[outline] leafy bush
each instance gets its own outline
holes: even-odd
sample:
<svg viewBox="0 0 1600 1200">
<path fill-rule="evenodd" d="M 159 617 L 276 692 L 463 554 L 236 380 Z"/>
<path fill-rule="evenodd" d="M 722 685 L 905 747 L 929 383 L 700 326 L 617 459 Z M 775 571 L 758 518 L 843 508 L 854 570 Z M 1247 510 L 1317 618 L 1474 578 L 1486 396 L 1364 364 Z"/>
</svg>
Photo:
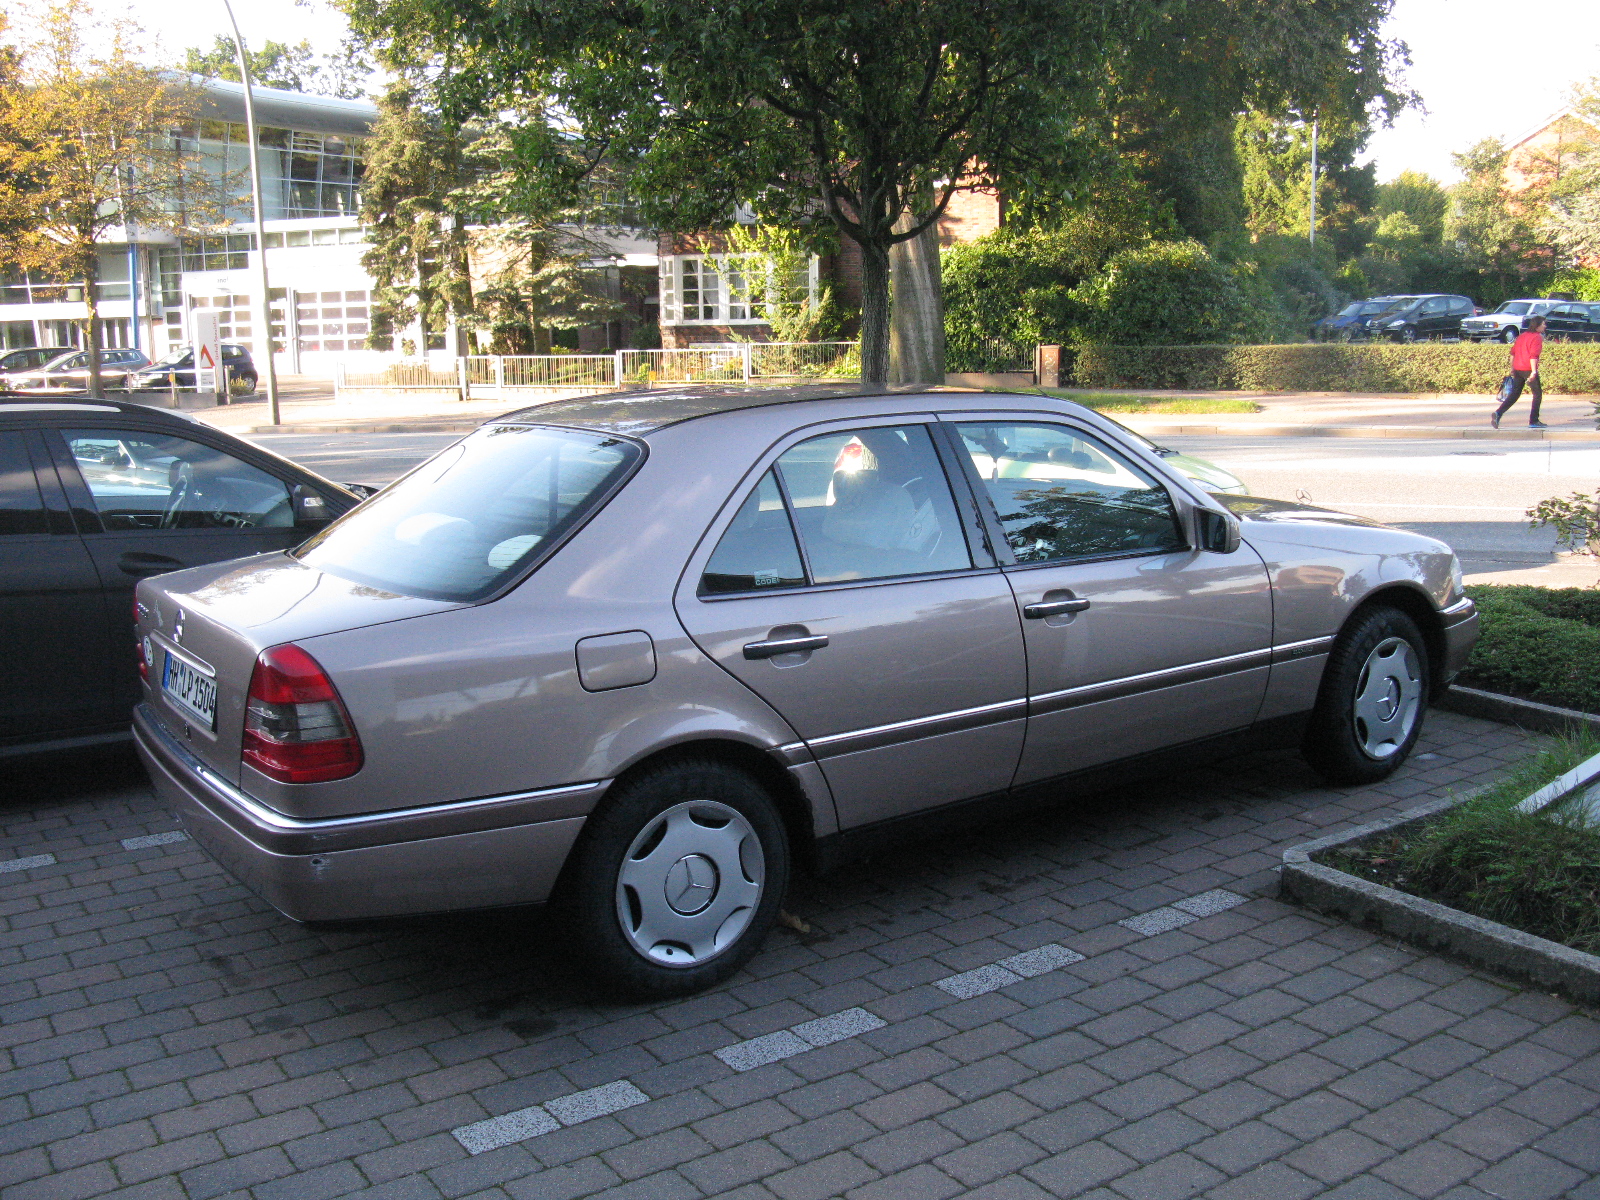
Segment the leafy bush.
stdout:
<svg viewBox="0 0 1600 1200">
<path fill-rule="evenodd" d="M 1521 813 L 1514 807 L 1519 801 L 1600 750 L 1600 739 L 1586 735 L 1560 740 L 1554 748 L 1526 761 L 1491 789 L 1443 813 L 1424 826 L 1374 838 L 1357 847 L 1321 856 L 1328 865 L 1590 953 L 1600 952 L 1600 827 L 1564 810 Z"/>
<path fill-rule="evenodd" d="M 1546 288 L 1541 290 L 1541 294 L 1547 295 L 1554 292 L 1574 294 L 1578 300 L 1589 302 L 1600 302 L 1600 267 L 1575 267 L 1561 270 L 1554 275 Z"/>
<path fill-rule="evenodd" d="M 1338 391 L 1423 393 L 1442 392 L 1493 395 L 1509 366 L 1505 346 L 1462 344 L 1303 344 L 1285 345 L 1089 345 L 1077 347 L 1073 372 L 1074 384 L 1083 387 Z M 1540 372 L 1546 392 L 1558 394 L 1600 394 L 1600 344 L 1546 344 Z"/>
<path fill-rule="evenodd" d="M 1526 586 L 1474 585 L 1466 589 L 1479 606 L 1480 636 L 1460 679 L 1463 684 L 1539 702 L 1590 712 L 1600 712 L 1600 589 L 1549 589 Z"/>
<path fill-rule="evenodd" d="M 1261 297 L 1248 295 L 1238 273 L 1212 256 L 1203 245 L 1192 241 L 1156 243 L 1120 251 L 1110 257 L 1103 270 L 1074 289 L 1071 296 L 1083 310 L 1074 340 L 1080 344 L 1114 343 L 1160 346 L 1215 342 L 1244 342 L 1260 336 L 1263 317 L 1259 307 Z"/>
<path fill-rule="evenodd" d="M 941 253 L 942 290 L 945 308 L 947 370 L 978 371 L 989 369 L 993 344 L 1015 347 L 1067 343 L 1078 312 L 1069 289 L 1097 268 L 1103 248 L 1089 230 L 1074 225 L 1064 229 L 1003 229 L 964 245 L 952 246 Z"/>
</svg>

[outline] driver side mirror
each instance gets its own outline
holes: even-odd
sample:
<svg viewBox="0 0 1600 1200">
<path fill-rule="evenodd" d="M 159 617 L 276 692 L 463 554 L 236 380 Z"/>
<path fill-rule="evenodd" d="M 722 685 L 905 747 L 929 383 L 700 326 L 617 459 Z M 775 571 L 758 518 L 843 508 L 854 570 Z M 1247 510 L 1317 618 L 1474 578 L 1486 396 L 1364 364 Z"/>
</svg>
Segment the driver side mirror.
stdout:
<svg viewBox="0 0 1600 1200">
<path fill-rule="evenodd" d="M 304 484 L 295 484 L 291 490 L 291 500 L 294 517 L 294 525 L 299 528 L 319 528 L 329 523 L 333 515 L 331 508 L 325 498 L 318 492 Z"/>
<path fill-rule="evenodd" d="M 1241 540 L 1240 528 L 1237 519 L 1226 513 L 1201 508 L 1196 510 L 1196 529 L 1200 549 L 1223 554 L 1232 554 L 1238 550 Z"/>
</svg>

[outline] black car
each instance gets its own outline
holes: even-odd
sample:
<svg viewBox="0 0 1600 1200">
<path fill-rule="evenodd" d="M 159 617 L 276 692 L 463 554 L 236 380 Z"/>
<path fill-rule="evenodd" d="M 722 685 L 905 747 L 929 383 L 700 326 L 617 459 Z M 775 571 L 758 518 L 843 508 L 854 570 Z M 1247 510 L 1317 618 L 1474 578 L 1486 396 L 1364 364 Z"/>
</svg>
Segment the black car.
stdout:
<svg viewBox="0 0 1600 1200">
<path fill-rule="evenodd" d="M 135 390 L 164 390 L 172 387 L 192 389 L 196 386 L 193 349 L 178 349 L 132 376 L 128 385 Z M 221 348 L 223 361 L 229 377 L 231 394 L 251 394 L 257 389 L 258 373 L 249 350 L 242 346 L 233 344 L 223 344 Z"/>
<path fill-rule="evenodd" d="M 52 347 L 30 347 L 13 350 L 0 355 L 0 383 L 7 383 L 11 375 L 34 370 L 57 358 L 73 352 L 74 348 L 70 346 L 56 346 Z"/>
<path fill-rule="evenodd" d="M 138 657 L 131 631 L 134 584 L 149 575 L 291 547 L 360 502 L 357 493 L 186 415 L 126 402 L 14 395 L 0 397 L 0 628 L 5 630 L 6 663 L 0 678 L 0 758 L 24 752 L 92 745 L 125 738 L 139 691 Z"/>
<path fill-rule="evenodd" d="M 1600 304 L 1570 301 L 1559 303 L 1546 314 L 1545 334 L 1550 340 L 1580 342 L 1600 340 Z"/>
<path fill-rule="evenodd" d="M 1382 323 L 1387 315 L 1407 306 L 1417 298 L 1412 296 L 1388 295 L 1353 302 L 1337 312 L 1321 319 L 1313 325 L 1311 332 L 1312 340 L 1353 342 L 1365 340 L 1370 337 L 1375 326 Z"/>
<path fill-rule="evenodd" d="M 1462 334 L 1462 321 L 1474 315 L 1476 310 L 1471 299 L 1459 295 L 1436 294 L 1413 297 L 1409 304 L 1386 314 L 1374 324 L 1375 333 L 1394 341 L 1409 342 L 1460 338 Z"/>
</svg>

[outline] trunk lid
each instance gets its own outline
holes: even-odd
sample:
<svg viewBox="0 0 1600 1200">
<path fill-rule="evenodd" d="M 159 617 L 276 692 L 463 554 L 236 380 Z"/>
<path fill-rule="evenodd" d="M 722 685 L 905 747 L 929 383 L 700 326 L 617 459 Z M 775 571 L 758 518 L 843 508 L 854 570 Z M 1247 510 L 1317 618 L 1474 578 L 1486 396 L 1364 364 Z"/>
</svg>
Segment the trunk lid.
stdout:
<svg viewBox="0 0 1600 1200">
<path fill-rule="evenodd" d="M 141 582 L 136 592 L 150 651 L 146 697 L 157 719 L 209 766 L 235 784 L 241 779 L 240 754 L 246 698 L 256 658 L 269 646 L 460 607 L 457 603 L 399 595 L 347 580 L 307 566 L 286 554 L 276 553 L 176 572 Z"/>
</svg>

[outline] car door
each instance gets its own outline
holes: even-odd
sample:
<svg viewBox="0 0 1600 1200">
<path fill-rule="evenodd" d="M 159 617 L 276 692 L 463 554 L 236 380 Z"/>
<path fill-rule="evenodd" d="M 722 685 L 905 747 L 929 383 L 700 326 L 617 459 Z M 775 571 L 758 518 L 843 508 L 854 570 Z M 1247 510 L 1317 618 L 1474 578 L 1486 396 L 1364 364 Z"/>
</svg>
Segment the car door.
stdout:
<svg viewBox="0 0 1600 1200">
<path fill-rule="evenodd" d="M 1449 300 L 1444 296 L 1430 298 L 1422 303 L 1416 323 L 1419 341 L 1441 337 L 1449 323 Z"/>
<path fill-rule="evenodd" d="M 1458 338 L 1463 336 L 1463 322 L 1474 315 L 1474 307 L 1470 299 L 1463 297 L 1452 297 L 1449 302 L 1448 311 L 1448 320 L 1442 332 L 1445 337 Z"/>
<path fill-rule="evenodd" d="M 781 713 L 817 759 L 834 795 L 841 827 L 857 827 L 1009 787 L 1023 742 L 1025 673 L 1021 631 L 1008 584 L 978 539 L 971 495 L 959 478 L 953 494 L 949 472 L 957 466 L 922 417 L 901 417 L 797 433 L 769 454 L 703 541 L 681 583 L 676 602 L 679 618 L 701 649 Z"/>
<path fill-rule="evenodd" d="M 108 698 L 111 651 L 111 624 L 95 566 L 67 511 L 56 477 L 37 432 L 20 428 L 0 429 L 0 629 L 6 630 L 4 662 L 0 672 L 0 746 L 67 736 L 105 726 L 117 718 Z M 127 618 L 123 641 L 131 654 L 131 617 Z"/>
<path fill-rule="evenodd" d="M 79 517 L 87 546 L 115 611 L 128 609 L 136 581 L 147 576 L 293 546 L 306 537 L 308 530 L 297 528 L 289 483 L 211 443 L 129 424 L 99 421 L 45 431 L 59 470 Z M 125 712 L 138 698 L 131 644 L 116 654 L 113 683 L 118 705 Z"/>
<path fill-rule="evenodd" d="M 947 416 L 977 488 L 987 499 L 994 540 L 1012 559 L 1004 569 L 1022 619 L 1028 664 L 1029 716 L 1026 744 L 1016 780 L 1019 785 L 1250 726 L 1260 708 L 1269 673 L 1273 610 L 1269 580 L 1263 560 L 1245 544 L 1228 554 L 1194 549 L 1186 512 L 1157 474 L 1091 431 L 1043 414 L 1011 417 Z"/>
</svg>

